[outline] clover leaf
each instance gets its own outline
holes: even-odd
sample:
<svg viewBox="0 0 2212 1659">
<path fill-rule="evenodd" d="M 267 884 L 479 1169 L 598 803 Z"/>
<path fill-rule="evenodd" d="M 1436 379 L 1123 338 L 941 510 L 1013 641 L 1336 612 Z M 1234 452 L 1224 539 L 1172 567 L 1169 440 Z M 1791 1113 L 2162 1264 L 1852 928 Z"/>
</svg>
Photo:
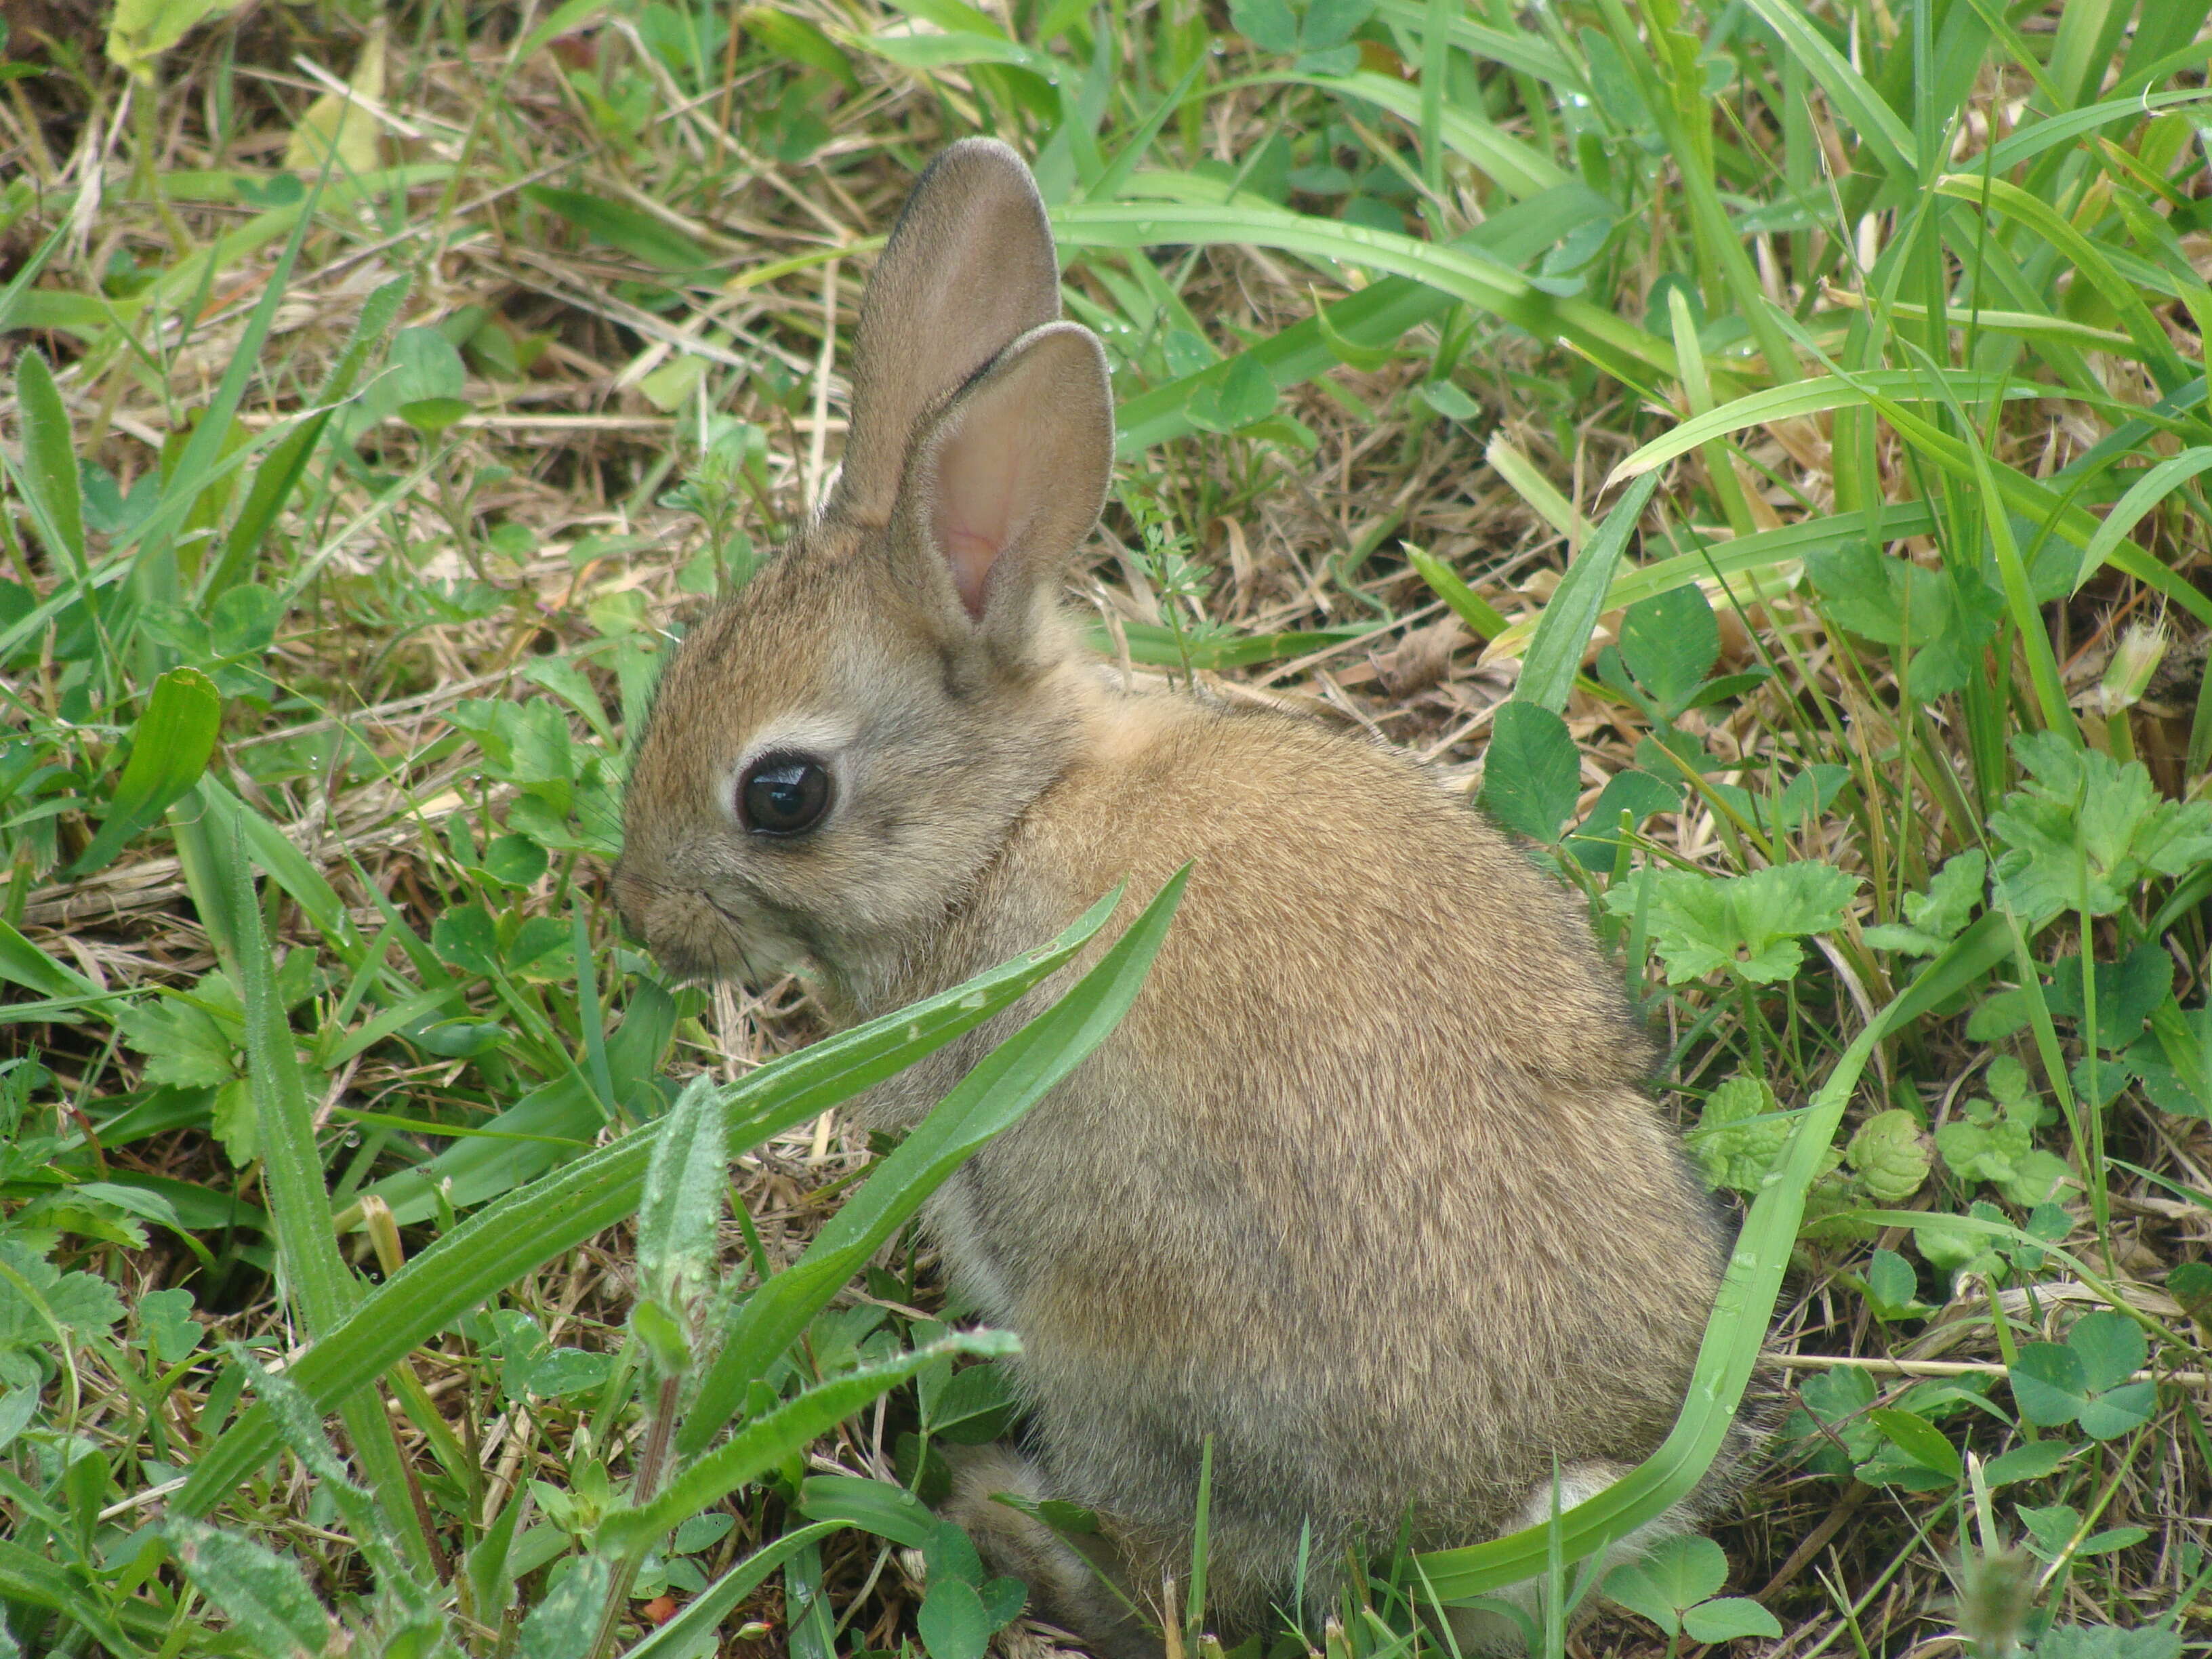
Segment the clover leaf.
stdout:
<svg viewBox="0 0 2212 1659">
<path fill-rule="evenodd" d="M 1614 1601 L 1652 1621 L 1669 1638 L 1685 1632 L 1695 1642 L 1711 1644 L 1745 1636 L 1780 1637 L 1782 1627 L 1768 1610 L 1747 1598 L 1716 1596 L 1727 1576 L 1727 1559 L 1720 1547 L 1708 1538 L 1678 1534 L 1662 1540 L 1640 1559 L 1615 1568 L 1606 1581 L 1605 1594 Z"/>
<path fill-rule="evenodd" d="M 2147 1343 L 2140 1327 L 2126 1315 L 2110 1310 L 2090 1314 L 2077 1321 L 2063 1344 L 2039 1342 L 2024 1346 L 2008 1370 L 2014 1398 L 2023 1417 L 2039 1426 L 2056 1427 L 2074 1422 L 2095 1440 L 2112 1440 L 2148 1421 L 2155 1407 L 2155 1384 L 2129 1380 L 2147 1359 Z"/>
</svg>

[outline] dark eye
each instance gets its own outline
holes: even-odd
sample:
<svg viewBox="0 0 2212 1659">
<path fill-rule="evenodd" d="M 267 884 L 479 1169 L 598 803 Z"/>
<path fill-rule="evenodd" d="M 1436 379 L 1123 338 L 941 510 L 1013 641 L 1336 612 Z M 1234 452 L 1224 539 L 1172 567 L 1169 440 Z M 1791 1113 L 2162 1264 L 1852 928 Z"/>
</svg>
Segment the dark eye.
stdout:
<svg viewBox="0 0 2212 1659">
<path fill-rule="evenodd" d="M 761 834 L 779 836 L 795 836 L 813 829 L 825 814 L 831 797 L 829 774 L 820 763 L 802 757 L 771 755 L 755 763 L 742 778 L 737 791 L 739 813 L 747 829 Z"/>
</svg>

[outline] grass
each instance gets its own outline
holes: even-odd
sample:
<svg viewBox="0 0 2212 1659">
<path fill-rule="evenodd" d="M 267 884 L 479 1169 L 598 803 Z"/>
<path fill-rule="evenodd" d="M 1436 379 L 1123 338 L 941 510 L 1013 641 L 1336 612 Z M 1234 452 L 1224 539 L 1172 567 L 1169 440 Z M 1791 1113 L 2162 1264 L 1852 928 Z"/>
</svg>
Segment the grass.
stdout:
<svg viewBox="0 0 2212 1659">
<path fill-rule="evenodd" d="M 935 1180 L 1094 1043 L 1133 993 L 1175 893 L 1115 952 L 895 1152 L 841 1130 L 835 1103 L 1011 1000 L 1079 946 L 1077 933 L 906 1019 L 828 1041 L 800 988 L 668 988 L 601 908 L 623 767 L 675 606 L 742 581 L 820 492 L 841 441 L 841 333 L 911 174 L 944 141 L 988 131 L 1036 158 L 1069 267 L 1066 301 L 1115 358 L 1122 462 L 1085 597 L 1131 669 L 1365 730 L 1431 762 L 1578 888 L 1668 1051 L 1663 1081 L 1711 1179 L 1748 1218 L 1693 1403 L 1661 1458 L 1546 1534 L 1376 1566 L 1310 1645 L 1349 1659 L 1428 1650 L 1408 1604 L 1550 1571 L 1695 1480 L 1744 1387 L 1775 1394 L 1784 1432 L 1739 1513 L 1609 1588 L 1618 1607 L 1539 1645 L 1601 1652 L 2164 1659 L 2212 1632 L 2212 820 L 2203 328 L 2211 313 L 2206 7 L 2197 0 L 1826 0 L 1019 3 L 576 0 L 554 9 L 188 2 L 96 19 L 70 3 L 12 7 L 0 102 L 0 1653 L 976 1653 L 1013 1608 L 924 1507 L 946 1444 L 1003 1431 L 988 1336 L 960 1334 L 908 1219 Z"/>
</svg>

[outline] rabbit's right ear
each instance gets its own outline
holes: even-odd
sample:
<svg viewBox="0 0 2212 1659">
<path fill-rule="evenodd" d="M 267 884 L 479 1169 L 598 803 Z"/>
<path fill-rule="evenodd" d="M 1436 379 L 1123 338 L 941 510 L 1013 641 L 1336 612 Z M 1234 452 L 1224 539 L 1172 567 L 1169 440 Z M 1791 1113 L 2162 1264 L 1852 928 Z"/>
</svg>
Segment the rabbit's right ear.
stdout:
<svg viewBox="0 0 2212 1659">
<path fill-rule="evenodd" d="M 826 516 L 852 523 L 882 524 L 890 516 L 910 442 L 923 413 L 965 383 L 1016 338 L 1060 317 L 1057 261 L 1046 212 L 1030 171 L 1012 149 L 994 140 L 972 137 L 949 147 L 926 168 L 905 204 L 862 299 L 852 359 L 850 422 L 839 481 L 825 509 Z"/>
</svg>

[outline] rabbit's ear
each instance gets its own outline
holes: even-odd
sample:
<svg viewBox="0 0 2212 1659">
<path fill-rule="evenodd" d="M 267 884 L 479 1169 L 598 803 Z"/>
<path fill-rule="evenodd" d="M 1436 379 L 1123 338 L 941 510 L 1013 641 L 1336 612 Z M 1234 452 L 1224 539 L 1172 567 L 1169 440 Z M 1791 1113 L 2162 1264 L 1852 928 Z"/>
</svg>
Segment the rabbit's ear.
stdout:
<svg viewBox="0 0 2212 1659">
<path fill-rule="evenodd" d="M 1089 329 L 1062 321 L 1027 332 L 939 411 L 917 436 L 907 468 L 894 544 L 924 567 L 902 574 L 935 591 L 954 634 L 981 635 L 1006 658 L 1024 659 L 1067 563 L 1097 519 L 1110 476 L 1114 441 L 1110 385 L 1103 348 Z"/>
<path fill-rule="evenodd" d="M 826 510 L 830 516 L 860 524 L 881 524 L 890 515 L 908 447 L 924 412 L 968 380 L 1019 335 L 1060 317 L 1057 262 L 1046 212 L 1029 169 L 1012 149 L 996 141 L 973 137 L 946 149 L 921 174 L 902 210 L 862 299 L 851 364 L 851 420 L 839 482 Z"/>
</svg>

